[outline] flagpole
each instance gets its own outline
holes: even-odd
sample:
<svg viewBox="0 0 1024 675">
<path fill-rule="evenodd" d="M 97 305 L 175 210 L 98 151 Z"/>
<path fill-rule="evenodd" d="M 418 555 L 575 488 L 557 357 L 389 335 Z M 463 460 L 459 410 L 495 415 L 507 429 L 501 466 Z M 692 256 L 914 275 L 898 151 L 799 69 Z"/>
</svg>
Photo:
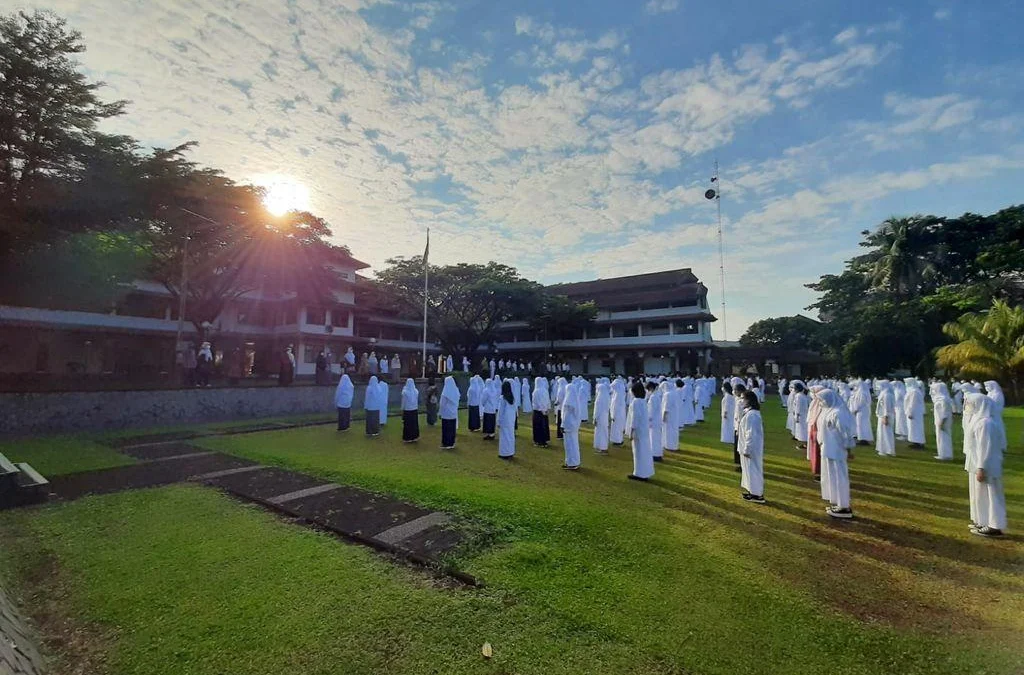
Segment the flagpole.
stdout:
<svg viewBox="0 0 1024 675">
<path fill-rule="evenodd" d="M 427 242 L 424 254 L 424 288 L 423 321 L 422 352 L 421 358 L 422 370 L 422 377 L 426 379 L 427 337 L 427 313 L 428 301 L 429 279 L 429 266 L 428 262 L 429 250 L 429 228 L 427 228 Z"/>
</svg>

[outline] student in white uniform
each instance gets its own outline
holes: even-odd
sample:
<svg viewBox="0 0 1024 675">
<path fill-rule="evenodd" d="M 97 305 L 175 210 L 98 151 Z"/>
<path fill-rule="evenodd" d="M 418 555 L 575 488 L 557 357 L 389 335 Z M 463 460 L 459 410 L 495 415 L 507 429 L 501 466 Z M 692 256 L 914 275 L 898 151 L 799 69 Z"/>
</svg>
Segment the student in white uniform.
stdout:
<svg viewBox="0 0 1024 675">
<path fill-rule="evenodd" d="M 822 459 L 827 465 L 830 506 L 825 510 L 830 517 L 841 519 L 854 518 L 850 501 L 850 490 L 848 460 L 852 455 L 849 449 L 853 443 L 854 430 L 849 422 L 849 411 L 839 409 L 845 407 L 838 395 L 830 389 L 824 389 L 817 394 L 823 405 L 816 424 L 817 439 L 821 445 Z"/>
<path fill-rule="evenodd" d="M 632 473 L 627 476 L 630 480 L 648 481 L 654 474 L 654 463 L 650 445 L 649 420 L 644 385 L 638 381 L 633 384 L 632 392 L 633 398 L 628 415 L 628 428 L 631 435 L 634 467 Z"/>
<path fill-rule="evenodd" d="M 610 406 L 610 442 L 615 445 L 622 445 L 624 440 L 627 412 L 625 383 L 621 377 L 616 377 L 610 386 L 611 393 Z"/>
<path fill-rule="evenodd" d="M 919 382 L 913 378 L 905 378 L 906 393 L 904 399 L 904 410 L 907 420 L 907 435 L 910 447 L 920 449 L 924 447 L 925 439 L 924 423 L 925 409 L 924 395 Z"/>
<path fill-rule="evenodd" d="M 664 449 L 673 452 L 679 452 L 679 426 L 678 417 L 679 413 L 678 390 L 670 379 L 659 384 L 662 396 L 661 407 L 658 421 L 662 428 L 661 438 Z"/>
<path fill-rule="evenodd" d="M 608 452 L 610 432 L 611 393 L 609 384 L 605 382 L 599 382 L 596 387 L 596 392 L 593 409 L 594 435 L 593 445 L 596 452 L 604 455 Z"/>
<path fill-rule="evenodd" d="M 1007 443 L 1004 427 L 998 418 L 996 402 L 983 394 L 968 394 L 965 400 L 965 417 L 971 408 L 971 420 L 967 433 L 970 437 L 970 453 L 965 467 L 968 471 L 969 481 L 975 483 L 973 496 L 975 520 L 971 533 L 987 537 L 999 537 L 1007 527 L 1007 519 L 1002 466 Z"/>
<path fill-rule="evenodd" d="M 879 392 L 876 404 L 877 428 L 876 451 L 879 456 L 895 456 L 895 407 L 894 396 L 891 385 L 888 381 L 883 380 L 879 384 Z"/>
<path fill-rule="evenodd" d="M 733 415 L 734 411 L 733 394 L 732 385 L 727 379 L 722 386 L 721 419 L 720 442 L 727 444 L 732 445 L 734 441 L 734 428 Z"/>
<path fill-rule="evenodd" d="M 740 454 L 742 475 L 741 487 L 744 491 L 742 495 L 744 500 L 764 505 L 764 474 L 763 470 L 764 436 L 763 423 L 760 411 L 760 401 L 756 392 L 746 391 L 741 406 L 742 412 L 739 428 L 738 450 Z"/>
<path fill-rule="evenodd" d="M 518 409 L 515 401 L 513 380 L 507 380 L 502 383 L 501 399 L 499 403 L 498 421 L 499 431 L 499 444 L 498 449 L 499 459 L 510 460 L 515 456 L 515 437 L 517 413 Z"/>
<path fill-rule="evenodd" d="M 662 462 L 664 451 L 662 435 L 663 427 L 661 423 L 662 419 L 663 395 L 656 380 L 652 380 L 646 384 L 647 394 L 648 427 L 650 438 L 650 448 L 654 462 Z"/>
<path fill-rule="evenodd" d="M 949 395 L 947 386 L 944 382 L 938 381 L 931 384 L 930 389 L 930 394 L 933 405 L 933 415 L 936 438 L 936 452 L 935 459 L 946 461 L 953 459 L 952 427 L 953 415 L 953 408 L 952 401 Z"/>
<path fill-rule="evenodd" d="M 581 398 L 580 394 L 568 383 L 563 383 L 563 400 L 561 408 L 561 419 L 565 460 L 562 468 L 574 471 L 580 469 L 579 431 L 581 422 L 581 415 L 578 409 Z"/>
</svg>

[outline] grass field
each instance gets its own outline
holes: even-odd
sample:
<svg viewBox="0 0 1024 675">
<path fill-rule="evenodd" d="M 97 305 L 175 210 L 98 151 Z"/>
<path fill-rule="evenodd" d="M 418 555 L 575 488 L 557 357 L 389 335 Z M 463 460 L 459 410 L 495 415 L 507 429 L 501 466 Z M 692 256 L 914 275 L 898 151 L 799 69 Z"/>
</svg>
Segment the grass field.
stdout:
<svg viewBox="0 0 1024 675">
<path fill-rule="evenodd" d="M 455 452 L 439 451 L 439 428 L 427 428 L 419 445 L 401 444 L 399 419 L 391 418 L 381 439 L 338 434 L 329 426 L 195 440 L 206 447 L 303 470 L 454 512 L 474 527 L 475 539 L 452 563 L 487 583 L 484 589 L 451 588 L 367 550 L 292 525 L 205 488 L 180 486 L 107 496 L 0 515 L 0 570 L 37 611 L 66 673 L 74 661 L 91 664 L 85 672 L 134 673 L 756 673 L 1021 673 L 1024 667 L 1024 539 L 984 540 L 967 532 L 966 478 L 961 462 L 941 463 L 900 443 L 897 458 L 882 459 L 863 447 L 851 464 L 855 522 L 834 522 L 826 516 L 803 456 L 784 431 L 782 409 L 772 400 L 766 407 L 766 507 L 742 502 L 728 447 L 719 443 L 717 418 L 683 436 L 682 453 L 668 458 L 650 485 L 624 480 L 632 465 L 626 446 L 605 457 L 591 453 L 589 431 L 582 433 L 583 471 L 563 472 L 561 450 L 532 448 L 524 417 L 516 462 L 499 462 L 494 445 L 462 431 Z M 88 442 L 63 439 L 51 449 L 44 440 L 9 450 L 20 459 L 89 468 L 120 457 Z M 1024 520 L 1024 456 L 1020 438 L 1024 410 L 1006 411 L 1011 447 L 1005 466 L 1011 530 Z M 490 662 L 479 656 L 484 641 L 495 648 Z"/>
</svg>

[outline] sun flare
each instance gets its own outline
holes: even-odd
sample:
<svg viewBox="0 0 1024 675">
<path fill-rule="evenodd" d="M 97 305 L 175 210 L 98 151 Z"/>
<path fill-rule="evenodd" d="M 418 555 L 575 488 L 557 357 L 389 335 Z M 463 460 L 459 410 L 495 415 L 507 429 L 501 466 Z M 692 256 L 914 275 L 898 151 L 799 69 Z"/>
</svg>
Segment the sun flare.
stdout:
<svg viewBox="0 0 1024 675">
<path fill-rule="evenodd" d="M 287 177 L 276 177 L 261 184 L 266 190 L 263 200 L 264 206 L 273 216 L 281 216 L 291 211 L 309 211 L 309 200 L 310 194 L 308 188 L 297 181 Z"/>
</svg>

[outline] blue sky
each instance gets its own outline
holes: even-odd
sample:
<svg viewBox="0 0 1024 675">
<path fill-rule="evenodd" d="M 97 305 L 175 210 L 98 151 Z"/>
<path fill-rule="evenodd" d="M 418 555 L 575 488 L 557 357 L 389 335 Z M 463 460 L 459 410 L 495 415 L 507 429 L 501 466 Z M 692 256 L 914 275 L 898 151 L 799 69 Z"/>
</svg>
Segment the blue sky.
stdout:
<svg viewBox="0 0 1024 675">
<path fill-rule="evenodd" d="M 815 297 L 803 287 L 856 252 L 859 233 L 893 214 L 987 212 L 1024 200 L 1024 56 L 1018 33 L 1024 22 L 1024 4 L 1008 0 L 981 3 L 920 0 L 897 2 L 610 0 L 599 2 L 453 2 L 148 0 L 57 0 L 32 6 L 55 10 L 83 32 L 89 50 L 81 59 L 91 75 L 108 83 L 107 97 L 131 99 L 130 113 L 108 125 L 158 147 L 198 140 L 195 158 L 241 181 L 269 182 L 283 177 L 309 187 L 311 209 L 331 221 L 337 240 L 377 267 L 389 256 L 419 254 L 429 226 L 435 262 L 499 260 L 542 282 L 577 280 L 691 266 L 708 287 L 713 308 L 720 303 L 714 205 L 703 198 L 714 160 L 721 161 L 730 340 L 757 318 L 800 312 Z"/>
</svg>

